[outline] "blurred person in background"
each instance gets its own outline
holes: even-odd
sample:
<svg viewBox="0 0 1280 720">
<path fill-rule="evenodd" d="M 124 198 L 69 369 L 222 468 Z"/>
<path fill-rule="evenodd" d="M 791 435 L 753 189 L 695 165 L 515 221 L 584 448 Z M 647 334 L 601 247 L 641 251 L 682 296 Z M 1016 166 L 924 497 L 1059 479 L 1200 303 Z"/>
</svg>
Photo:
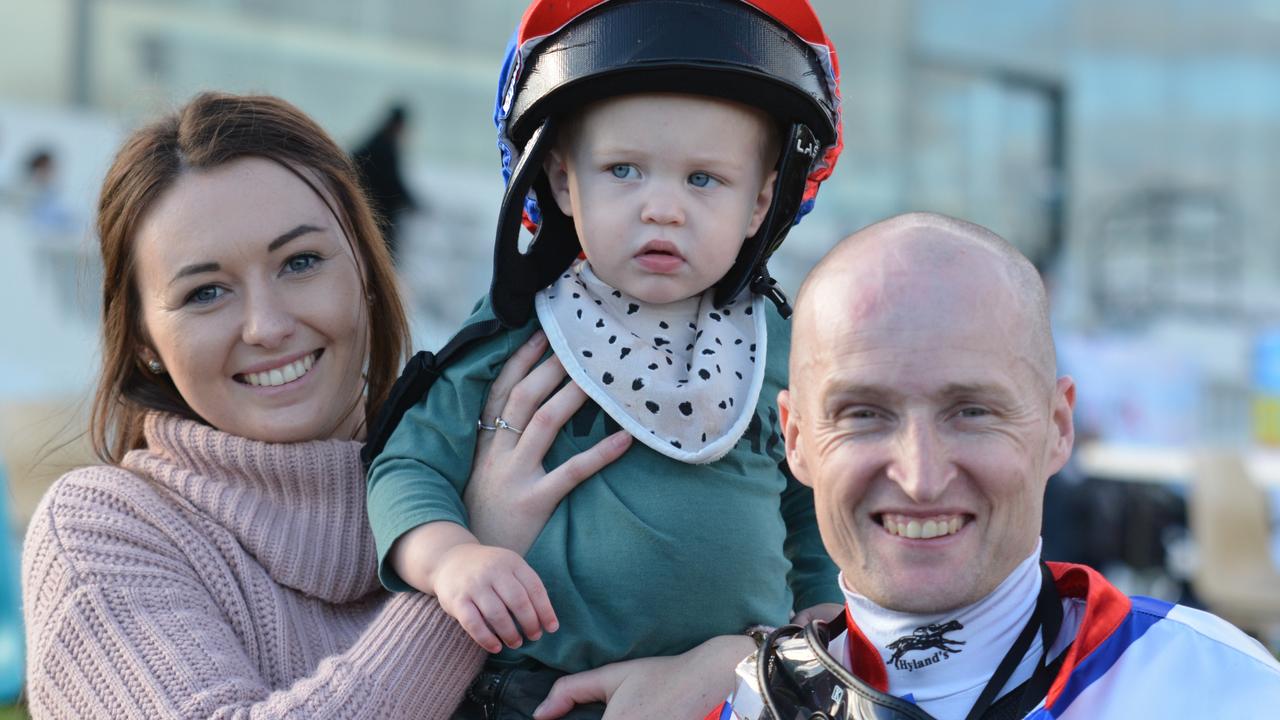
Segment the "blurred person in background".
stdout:
<svg viewBox="0 0 1280 720">
<path fill-rule="evenodd" d="M 102 187 L 97 223 L 104 266 L 102 365 L 89 433 L 105 464 L 68 472 L 49 489 L 31 522 L 22 559 L 28 651 L 27 698 L 33 717 L 449 717 L 478 668 L 484 654 L 429 596 L 408 593 L 391 598 L 378 587 L 373 540 L 365 521 L 364 478 L 359 455 L 366 417 L 387 396 L 409 339 L 391 263 L 347 156 L 315 123 L 279 98 L 204 94 L 171 116 L 134 133 L 117 156 Z M 521 456 L 480 444 L 471 511 L 480 527 L 502 527 L 490 540 L 522 552 L 566 490 L 617 455 L 605 444 L 550 475 L 541 469 L 541 449 L 524 444 Z M 518 417 L 538 411 L 544 395 L 516 387 L 546 347 L 536 338 L 511 360 L 488 394 L 495 411 Z M 543 410 L 555 422 L 564 422 L 576 407 L 571 397 Z"/>
<path fill-rule="evenodd" d="M 58 161 L 50 148 L 38 147 L 30 152 L 23 165 L 22 180 L 16 190 L 16 203 L 37 232 L 43 236 L 62 236 L 73 230 L 73 214 L 63 198 L 58 182 Z"/>
<path fill-rule="evenodd" d="M 408 109 L 402 104 L 395 104 L 389 110 L 385 118 L 375 132 L 353 152 L 353 158 L 360 173 L 377 221 L 389 247 L 393 261 L 400 261 L 400 226 L 405 212 L 420 209 L 421 205 L 415 199 L 404 180 L 401 165 L 402 145 L 408 122 Z"/>
</svg>

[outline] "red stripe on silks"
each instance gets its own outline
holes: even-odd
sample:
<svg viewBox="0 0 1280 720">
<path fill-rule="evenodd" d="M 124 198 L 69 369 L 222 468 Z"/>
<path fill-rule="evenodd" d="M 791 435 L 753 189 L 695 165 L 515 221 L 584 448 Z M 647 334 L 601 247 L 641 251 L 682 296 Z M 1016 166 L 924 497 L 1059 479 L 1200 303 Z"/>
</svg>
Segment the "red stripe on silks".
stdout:
<svg viewBox="0 0 1280 720">
<path fill-rule="evenodd" d="M 1051 707 L 1062 692 L 1078 664 L 1104 642 L 1120 626 L 1131 610 L 1131 600 L 1095 570 L 1086 566 L 1068 563 L 1048 562 L 1060 595 L 1064 598 L 1081 598 L 1086 601 L 1085 615 L 1081 623 L 1079 632 L 1069 649 L 1060 671 L 1046 696 L 1045 708 Z"/>
<path fill-rule="evenodd" d="M 540 2 L 535 0 L 526 10 L 519 27 L 517 45 L 521 45 L 528 39 L 552 34 L 581 14 L 608 0 L 544 0 Z"/>
<path fill-rule="evenodd" d="M 846 605 L 845 611 L 847 631 L 846 644 L 848 653 L 847 664 L 852 673 L 881 692 L 888 693 L 888 684 L 887 669 L 878 650 L 861 631 L 852 618 Z"/>
<path fill-rule="evenodd" d="M 727 709 L 728 703 L 724 702 L 705 716 L 704 720 L 721 720 L 726 709 Z"/>
</svg>

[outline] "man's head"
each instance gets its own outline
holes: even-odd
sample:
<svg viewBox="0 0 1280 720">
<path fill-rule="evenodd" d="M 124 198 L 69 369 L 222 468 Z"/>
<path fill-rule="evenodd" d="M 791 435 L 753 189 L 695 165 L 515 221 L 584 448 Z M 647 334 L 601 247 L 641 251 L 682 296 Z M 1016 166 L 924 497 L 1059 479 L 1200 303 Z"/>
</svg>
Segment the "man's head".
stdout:
<svg viewBox="0 0 1280 720">
<path fill-rule="evenodd" d="M 663 304 L 698 295 L 720 280 L 735 263 L 744 240 L 758 230 L 772 197 L 779 140 L 776 125 L 764 111 L 732 101 L 693 95 L 639 93 L 593 102 L 565 124 L 544 165 L 555 202 L 564 215 L 573 218 L 579 242 L 596 275 L 611 286 L 647 303 Z"/>
<path fill-rule="evenodd" d="M 841 148 L 838 64 L 829 39 L 807 0 L 532 0 L 509 46 L 504 64 L 495 117 L 507 186 L 498 222 L 491 298 L 495 314 L 506 324 L 521 324 L 529 315 L 534 294 L 559 277 L 581 250 L 577 235 L 594 235 L 572 226 L 582 219 L 560 212 L 565 203 L 552 189 L 545 159 L 554 142 L 591 106 L 610 99 L 639 94 L 675 94 L 718 99 L 757 107 L 771 116 L 783 141 L 776 156 L 776 184 L 763 216 L 720 277 L 713 279 L 717 306 L 733 301 L 748 288 L 775 296 L 765 265 L 792 225 L 811 208 L 820 183 L 829 176 Z M 523 252 L 519 242 L 521 220 L 535 236 Z"/>
<path fill-rule="evenodd" d="M 910 612 L 938 612 L 967 605 L 989 594 L 1036 546 L 1046 479 L 1064 465 L 1072 448 L 1074 387 L 1070 378 L 1057 378 L 1044 288 L 1033 266 L 1007 242 L 977 225 L 936 215 L 910 214 L 883 221 L 846 238 L 819 263 L 801 287 L 794 324 L 790 390 L 779 395 L 788 461 L 797 478 L 814 489 L 819 525 L 826 547 L 851 589 L 888 608 Z"/>
</svg>

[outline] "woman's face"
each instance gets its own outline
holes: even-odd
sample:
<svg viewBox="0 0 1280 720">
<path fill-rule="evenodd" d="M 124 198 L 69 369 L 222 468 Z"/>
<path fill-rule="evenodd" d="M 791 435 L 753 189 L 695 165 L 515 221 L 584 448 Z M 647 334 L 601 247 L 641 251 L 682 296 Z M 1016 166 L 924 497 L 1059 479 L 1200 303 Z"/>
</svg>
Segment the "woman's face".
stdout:
<svg viewBox="0 0 1280 720">
<path fill-rule="evenodd" d="M 141 223 L 134 240 L 143 329 L 150 348 L 138 348 L 145 361 L 157 357 L 190 407 L 218 430 L 260 441 L 289 442 L 352 436 L 363 418 L 362 371 L 367 349 L 367 321 L 357 261 L 343 230 L 319 196 L 304 182 L 279 163 L 247 157 L 211 170 L 186 172 L 156 202 Z"/>
</svg>

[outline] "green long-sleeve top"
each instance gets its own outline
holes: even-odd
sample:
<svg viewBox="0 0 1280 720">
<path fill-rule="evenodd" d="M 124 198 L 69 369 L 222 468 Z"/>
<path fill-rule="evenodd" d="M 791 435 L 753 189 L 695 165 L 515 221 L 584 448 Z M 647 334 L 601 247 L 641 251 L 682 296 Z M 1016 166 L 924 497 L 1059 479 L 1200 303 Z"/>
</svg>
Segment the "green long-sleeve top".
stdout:
<svg viewBox="0 0 1280 720">
<path fill-rule="evenodd" d="M 787 381 L 789 326 L 770 306 L 766 374 L 754 418 L 736 446 L 725 457 L 703 466 L 681 463 L 636 442 L 620 458 L 572 491 L 559 505 L 525 557 L 544 582 L 561 628 L 515 650 L 503 650 L 503 660 L 527 657 L 570 673 L 625 659 L 680 653 L 715 635 L 738 633 L 752 624 L 778 625 L 787 622 L 790 612 L 824 602 L 841 602 L 835 569 L 821 545 L 810 491 L 787 472 L 775 401 Z M 389 549 L 397 538 L 420 524 L 443 520 L 466 525 L 467 515 L 461 498 L 473 461 L 476 427 L 489 387 L 508 358 L 539 327 L 536 318 L 524 326 L 484 339 L 449 365 L 424 398 L 408 411 L 369 470 L 368 510 L 377 545 L 381 581 L 392 591 L 410 590 L 390 566 Z M 590 399 L 557 435 L 543 463 L 554 468 L 620 428 Z M 486 300 L 468 322 L 478 322 L 494 317 Z"/>
</svg>

